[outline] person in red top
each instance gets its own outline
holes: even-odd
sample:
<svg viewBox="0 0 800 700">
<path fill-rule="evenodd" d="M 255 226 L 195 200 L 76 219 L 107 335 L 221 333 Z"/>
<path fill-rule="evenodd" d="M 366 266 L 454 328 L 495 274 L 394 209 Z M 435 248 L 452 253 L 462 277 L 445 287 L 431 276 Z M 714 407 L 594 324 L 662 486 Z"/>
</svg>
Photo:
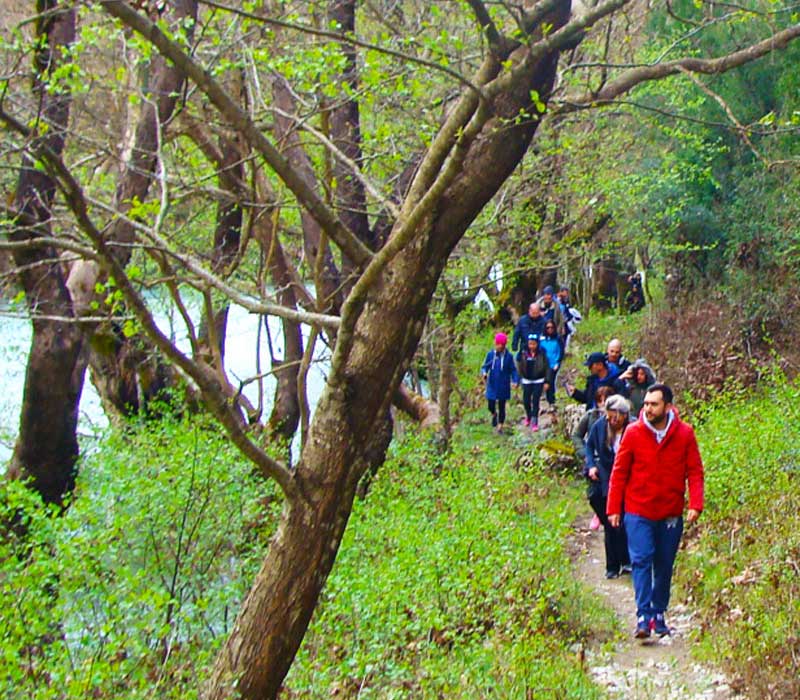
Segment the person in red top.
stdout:
<svg viewBox="0 0 800 700">
<path fill-rule="evenodd" d="M 636 638 L 648 638 L 652 630 L 661 637 L 670 633 L 664 617 L 669 601 L 673 565 L 682 533 L 686 486 L 688 481 L 689 499 L 686 521 L 691 523 L 697 520 L 703 508 L 704 472 L 696 438 L 692 427 L 681 421 L 672 405 L 673 393 L 666 384 L 654 384 L 647 390 L 640 419 L 628 427 L 618 449 L 611 472 L 606 511 L 610 525 L 620 527 L 624 502 L 624 522 L 628 543 L 637 610 Z"/>
</svg>

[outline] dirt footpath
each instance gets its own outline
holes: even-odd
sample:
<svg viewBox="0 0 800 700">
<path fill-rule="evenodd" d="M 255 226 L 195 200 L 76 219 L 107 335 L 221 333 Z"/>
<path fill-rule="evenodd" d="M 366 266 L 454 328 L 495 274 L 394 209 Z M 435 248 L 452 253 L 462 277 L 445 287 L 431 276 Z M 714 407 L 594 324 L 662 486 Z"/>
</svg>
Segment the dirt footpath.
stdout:
<svg viewBox="0 0 800 700">
<path fill-rule="evenodd" d="M 672 635 L 662 638 L 655 637 L 645 641 L 635 640 L 632 635 L 636 623 L 633 591 L 630 575 L 611 580 L 605 580 L 603 531 L 589 531 L 590 512 L 575 523 L 572 540 L 573 560 L 577 575 L 603 598 L 608 606 L 614 610 L 625 638 L 615 644 L 611 653 L 596 648 L 587 652 L 586 659 L 590 674 L 600 686 L 606 689 L 610 698 L 623 698 L 630 700 L 745 700 L 732 691 L 724 675 L 695 661 L 691 654 L 692 611 L 679 604 L 672 604 L 667 613 L 667 623 L 673 630 Z"/>
</svg>

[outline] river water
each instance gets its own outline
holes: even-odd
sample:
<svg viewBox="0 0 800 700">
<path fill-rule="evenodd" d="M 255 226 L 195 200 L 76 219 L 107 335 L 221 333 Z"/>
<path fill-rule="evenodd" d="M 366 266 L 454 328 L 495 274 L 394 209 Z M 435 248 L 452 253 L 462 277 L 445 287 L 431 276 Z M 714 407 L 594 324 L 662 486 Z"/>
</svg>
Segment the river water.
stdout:
<svg viewBox="0 0 800 700">
<path fill-rule="evenodd" d="M 32 330 L 30 320 L 10 315 L 3 315 L 0 310 L 0 459 L 4 464 L 10 458 L 18 429 L 24 384 L 26 361 Z M 236 305 L 230 309 L 225 354 L 226 369 L 234 385 L 257 373 L 257 356 L 261 359 L 261 373 L 268 371 L 272 365 L 264 325 L 259 332 L 259 317 Z M 103 433 L 108 424 L 98 396 L 87 374 L 80 405 L 79 432 L 85 444 Z M 308 397 L 311 408 L 315 406 L 324 386 L 329 357 L 328 349 L 318 341 L 314 354 L 314 361 L 308 375 Z M 188 351 L 190 345 L 177 314 L 168 308 L 157 311 L 156 320 L 161 330 L 169 335 L 183 351 Z M 276 358 L 283 359 L 283 340 L 279 318 L 268 317 L 269 329 Z M 275 386 L 275 379 L 269 374 L 263 381 L 265 415 L 271 405 Z M 258 382 L 252 382 L 245 387 L 244 394 L 255 404 L 258 399 Z"/>
</svg>

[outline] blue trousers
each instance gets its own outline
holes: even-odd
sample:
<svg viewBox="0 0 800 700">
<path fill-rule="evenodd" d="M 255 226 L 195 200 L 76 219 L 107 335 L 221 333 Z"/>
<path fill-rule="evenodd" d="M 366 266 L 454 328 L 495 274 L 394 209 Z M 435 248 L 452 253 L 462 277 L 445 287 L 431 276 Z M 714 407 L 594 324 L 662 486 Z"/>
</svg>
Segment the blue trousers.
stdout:
<svg viewBox="0 0 800 700">
<path fill-rule="evenodd" d="M 673 567 L 683 529 L 683 517 L 660 520 L 653 520 L 625 512 L 624 521 L 632 569 L 632 574 L 638 617 L 652 618 L 656 613 L 664 613 L 668 607 Z"/>
</svg>

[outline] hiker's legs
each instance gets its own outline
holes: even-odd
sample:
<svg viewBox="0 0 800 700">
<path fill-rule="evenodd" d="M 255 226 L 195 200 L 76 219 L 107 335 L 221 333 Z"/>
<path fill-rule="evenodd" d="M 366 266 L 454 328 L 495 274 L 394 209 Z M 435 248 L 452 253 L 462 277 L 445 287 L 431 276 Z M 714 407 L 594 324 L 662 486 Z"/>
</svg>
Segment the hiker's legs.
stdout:
<svg viewBox="0 0 800 700">
<path fill-rule="evenodd" d="M 652 615 L 653 577 L 653 564 L 655 553 L 655 527 L 658 523 L 643 517 L 626 513 L 624 519 L 631 565 L 637 612 L 637 617 L 643 616 L 649 619 Z"/>
<path fill-rule="evenodd" d="M 497 421 L 496 402 L 494 399 L 488 399 L 487 402 L 489 411 L 492 416 L 492 425 L 493 427 L 497 425 Z"/>
<path fill-rule="evenodd" d="M 655 542 L 655 549 L 653 563 L 653 586 L 651 606 L 653 613 L 663 613 L 668 608 L 673 567 L 683 529 L 683 521 L 681 517 L 665 519 L 657 522 Z"/>
<path fill-rule="evenodd" d="M 533 414 L 532 412 L 534 388 L 534 384 L 523 383 L 522 387 L 523 391 L 523 404 L 526 416 L 528 420 L 531 420 Z"/>
<path fill-rule="evenodd" d="M 506 400 L 498 399 L 497 403 L 498 405 L 498 424 L 502 426 L 505 422 L 506 414 Z"/>
<path fill-rule="evenodd" d="M 534 424 L 538 424 L 539 409 L 540 401 L 543 390 L 543 383 L 533 384 L 532 405 L 532 413 L 531 422 Z"/>
</svg>

